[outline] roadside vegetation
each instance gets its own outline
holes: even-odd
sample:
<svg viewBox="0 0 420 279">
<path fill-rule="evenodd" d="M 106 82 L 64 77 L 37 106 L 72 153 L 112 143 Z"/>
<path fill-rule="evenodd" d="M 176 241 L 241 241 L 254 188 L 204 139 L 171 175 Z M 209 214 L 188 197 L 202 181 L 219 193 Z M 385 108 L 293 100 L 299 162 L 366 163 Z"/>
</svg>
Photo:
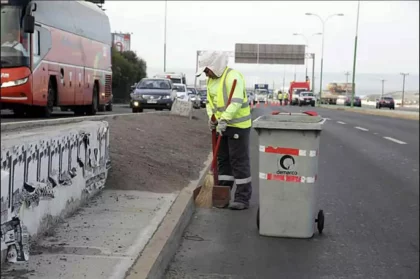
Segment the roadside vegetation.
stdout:
<svg viewBox="0 0 420 279">
<path fill-rule="evenodd" d="M 139 57 L 138 57 L 136 53 L 132 51 L 126 51 L 120 52 L 113 48 L 112 49 L 112 60 L 113 82 L 112 80 L 113 99 L 114 103 L 127 103 L 130 99 L 130 86 L 137 82 L 141 79 L 147 76 L 147 65 L 145 61 Z"/>
</svg>

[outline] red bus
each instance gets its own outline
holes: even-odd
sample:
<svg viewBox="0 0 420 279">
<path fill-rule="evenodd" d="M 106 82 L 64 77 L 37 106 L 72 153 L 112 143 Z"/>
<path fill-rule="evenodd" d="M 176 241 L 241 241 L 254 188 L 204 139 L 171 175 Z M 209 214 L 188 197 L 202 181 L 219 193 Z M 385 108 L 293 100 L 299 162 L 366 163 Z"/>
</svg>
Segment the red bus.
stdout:
<svg viewBox="0 0 420 279">
<path fill-rule="evenodd" d="M 1 109 L 12 109 L 15 114 L 22 116 L 26 114 L 47 117 L 51 115 L 54 107 L 60 107 L 65 110 L 69 109 L 74 111 L 76 115 L 95 115 L 97 111 L 111 110 L 112 90 L 111 47 L 111 33 L 109 19 L 102 9 L 90 2 L 69 0 L 62 1 L 1 0 L 1 102 Z"/>
</svg>

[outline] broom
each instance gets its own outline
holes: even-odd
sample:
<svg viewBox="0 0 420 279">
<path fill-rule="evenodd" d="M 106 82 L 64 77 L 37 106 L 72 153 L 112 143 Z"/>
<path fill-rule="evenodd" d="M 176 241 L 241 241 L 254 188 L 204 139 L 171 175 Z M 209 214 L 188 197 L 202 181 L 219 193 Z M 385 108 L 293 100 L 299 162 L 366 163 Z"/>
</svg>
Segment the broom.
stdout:
<svg viewBox="0 0 420 279">
<path fill-rule="evenodd" d="M 213 200 L 213 188 L 215 184 L 218 184 L 217 169 L 216 162 L 217 164 L 217 156 L 221 140 L 221 136 L 216 136 L 216 130 L 212 130 L 212 136 L 213 158 L 210 172 L 206 176 L 202 187 L 195 201 L 196 202 L 196 206 L 206 208 L 211 208 Z M 234 91 L 236 86 L 237 80 L 235 79 L 232 86 L 226 107 L 230 104 Z M 213 114 L 212 119 L 214 122 L 215 118 Z M 216 140 L 217 137 L 217 142 Z"/>
</svg>

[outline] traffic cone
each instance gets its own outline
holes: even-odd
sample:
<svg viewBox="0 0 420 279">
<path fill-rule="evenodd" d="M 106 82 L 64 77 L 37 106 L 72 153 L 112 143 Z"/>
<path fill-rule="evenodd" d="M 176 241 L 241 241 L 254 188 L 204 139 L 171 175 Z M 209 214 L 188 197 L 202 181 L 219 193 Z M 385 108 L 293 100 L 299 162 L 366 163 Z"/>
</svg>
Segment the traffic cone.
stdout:
<svg viewBox="0 0 420 279">
<path fill-rule="evenodd" d="M 259 108 L 260 106 L 260 102 L 259 99 L 256 105 L 256 108 Z"/>
</svg>

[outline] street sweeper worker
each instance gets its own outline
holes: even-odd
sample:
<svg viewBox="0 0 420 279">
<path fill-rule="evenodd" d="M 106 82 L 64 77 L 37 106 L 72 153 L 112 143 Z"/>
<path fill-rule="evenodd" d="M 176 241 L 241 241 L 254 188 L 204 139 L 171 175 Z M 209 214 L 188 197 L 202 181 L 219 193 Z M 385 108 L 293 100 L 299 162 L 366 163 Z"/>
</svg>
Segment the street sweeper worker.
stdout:
<svg viewBox="0 0 420 279">
<path fill-rule="evenodd" d="M 228 67 L 228 56 L 223 52 L 214 51 L 204 52 L 200 58 L 198 70 L 195 76 L 199 76 L 204 72 L 208 78 L 207 83 L 207 98 L 208 102 L 206 108 L 209 119 L 209 127 L 211 130 L 216 129 L 217 133 L 222 136 L 221 142 L 217 156 L 218 176 L 219 185 L 232 187 L 235 182 L 237 187 L 233 202 L 229 203 L 229 209 L 240 210 L 247 209 L 252 194 L 249 147 L 251 124 L 252 124 L 250 106 L 247 98 L 245 81 L 241 73 Z M 226 107 L 232 86 L 235 79 L 237 80 L 236 86 L 230 104 Z M 214 114 L 215 120 L 211 120 Z"/>
</svg>

